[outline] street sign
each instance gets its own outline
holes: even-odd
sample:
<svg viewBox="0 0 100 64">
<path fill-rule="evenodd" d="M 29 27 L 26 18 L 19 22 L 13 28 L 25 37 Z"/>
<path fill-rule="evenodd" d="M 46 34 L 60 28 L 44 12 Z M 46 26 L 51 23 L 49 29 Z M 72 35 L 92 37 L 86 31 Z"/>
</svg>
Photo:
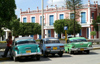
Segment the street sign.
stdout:
<svg viewBox="0 0 100 64">
<path fill-rule="evenodd" d="M 67 30 L 69 28 L 66 26 L 64 26 L 64 30 Z"/>
</svg>

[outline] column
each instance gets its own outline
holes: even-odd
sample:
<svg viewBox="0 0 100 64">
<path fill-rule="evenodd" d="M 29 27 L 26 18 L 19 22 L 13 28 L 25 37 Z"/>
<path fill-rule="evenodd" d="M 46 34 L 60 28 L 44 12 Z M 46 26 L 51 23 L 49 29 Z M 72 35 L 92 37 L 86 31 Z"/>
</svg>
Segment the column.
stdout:
<svg viewBox="0 0 100 64">
<path fill-rule="evenodd" d="M 90 36 L 91 28 L 89 26 L 89 39 L 91 39 L 91 34 Z"/>
<path fill-rule="evenodd" d="M 61 38 L 63 38 L 63 33 L 61 33 Z"/>
<path fill-rule="evenodd" d="M 54 30 L 54 37 L 57 38 L 58 38 L 58 36 L 56 32 Z"/>
<path fill-rule="evenodd" d="M 48 38 L 48 30 L 45 29 L 45 38 Z"/>
<path fill-rule="evenodd" d="M 6 39 L 8 39 L 8 32 L 6 30 Z"/>
<path fill-rule="evenodd" d="M 39 34 L 37 34 L 37 39 L 39 39 Z"/>
</svg>

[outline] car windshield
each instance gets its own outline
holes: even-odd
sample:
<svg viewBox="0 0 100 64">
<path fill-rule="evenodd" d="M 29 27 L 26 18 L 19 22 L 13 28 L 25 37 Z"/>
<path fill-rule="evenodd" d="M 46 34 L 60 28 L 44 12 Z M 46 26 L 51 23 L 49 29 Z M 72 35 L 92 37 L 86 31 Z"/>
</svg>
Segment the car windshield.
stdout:
<svg viewBox="0 0 100 64">
<path fill-rule="evenodd" d="M 33 40 L 21 40 L 16 42 L 17 46 L 19 44 L 24 44 L 33 43 L 37 43 Z"/>
<path fill-rule="evenodd" d="M 85 39 L 72 39 L 74 40 L 70 40 L 70 42 L 87 42 L 87 40 Z"/>
<path fill-rule="evenodd" d="M 60 41 L 58 40 L 49 40 L 45 42 L 46 44 L 51 43 L 60 43 Z"/>
</svg>

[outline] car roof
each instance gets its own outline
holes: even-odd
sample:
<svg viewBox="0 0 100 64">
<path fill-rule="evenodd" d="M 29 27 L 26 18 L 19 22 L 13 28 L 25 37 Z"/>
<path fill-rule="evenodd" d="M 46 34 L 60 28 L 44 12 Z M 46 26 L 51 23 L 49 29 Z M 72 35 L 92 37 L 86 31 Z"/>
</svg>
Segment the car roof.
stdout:
<svg viewBox="0 0 100 64">
<path fill-rule="evenodd" d="M 45 38 L 43 39 L 44 41 L 51 40 L 60 40 L 58 38 L 50 37 L 49 38 Z"/>
<path fill-rule="evenodd" d="M 19 38 L 15 38 L 15 41 L 23 40 L 27 40 L 32 39 L 35 41 L 32 37 L 17 37 Z"/>
<path fill-rule="evenodd" d="M 69 40 L 78 39 L 86 39 L 83 37 L 72 37 L 74 38 L 69 38 Z"/>
</svg>

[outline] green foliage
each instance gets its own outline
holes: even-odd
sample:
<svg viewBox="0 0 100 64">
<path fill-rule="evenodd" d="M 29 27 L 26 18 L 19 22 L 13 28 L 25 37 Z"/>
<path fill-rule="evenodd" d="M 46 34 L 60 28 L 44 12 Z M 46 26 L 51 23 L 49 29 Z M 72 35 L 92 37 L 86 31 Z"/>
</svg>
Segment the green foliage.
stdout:
<svg viewBox="0 0 100 64">
<path fill-rule="evenodd" d="M 93 25 L 96 31 L 98 31 L 98 24 L 96 23 L 100 23 L 100 16 L 98 16 L 97 19 L 92 21 L 92 25 Z"/>
<path fill-rule="evenodd" d="M 8 43 L 5 41 L 0 41 L 0 43 Z"/>
<path fill-rule="evenodd" d="M 20 23 L 20 28 L 18 30 L 18 35 L 23 35 L 23 36 L 27 35 L 31 35 L 40 34 L 41 32 L 41 25 L 40 25 L 37 23 Z"/>
<path fill-rule="evenodd" d="M 73 33 L 74 29 L 73 31 L 74 24 L 73 20 L 67 19 L 62 19 L 60 20 L 56 20 L 54 24 L 54 29 L 58 34 L 63 33 L 64 34 L 65 33 L 64 28 L 64 26 L 67 26 L 68 28 L 67 33 L 70 34 L 75 34 Z M 75 23 L 76 26 L 75 29 L 76 34 L 80 32 L 81 26 L 81 25 L 77 23 L 77 20 Z"/>
<path fill-rule="evenodd" d="M 0 37 L 2 32 L 1 29 L 3 27 L 8 27 L 13 16 L 14 18 L 15 16 L 15 11 L 16 7 L 15 0 L 0 0 Z"/>
<path fill-rule="evenodd" d="M 91 33 L 92 36 L 95 36 L 96 34 L 95 30 L 94 32 L 93 30 Z"/>
</svg>

